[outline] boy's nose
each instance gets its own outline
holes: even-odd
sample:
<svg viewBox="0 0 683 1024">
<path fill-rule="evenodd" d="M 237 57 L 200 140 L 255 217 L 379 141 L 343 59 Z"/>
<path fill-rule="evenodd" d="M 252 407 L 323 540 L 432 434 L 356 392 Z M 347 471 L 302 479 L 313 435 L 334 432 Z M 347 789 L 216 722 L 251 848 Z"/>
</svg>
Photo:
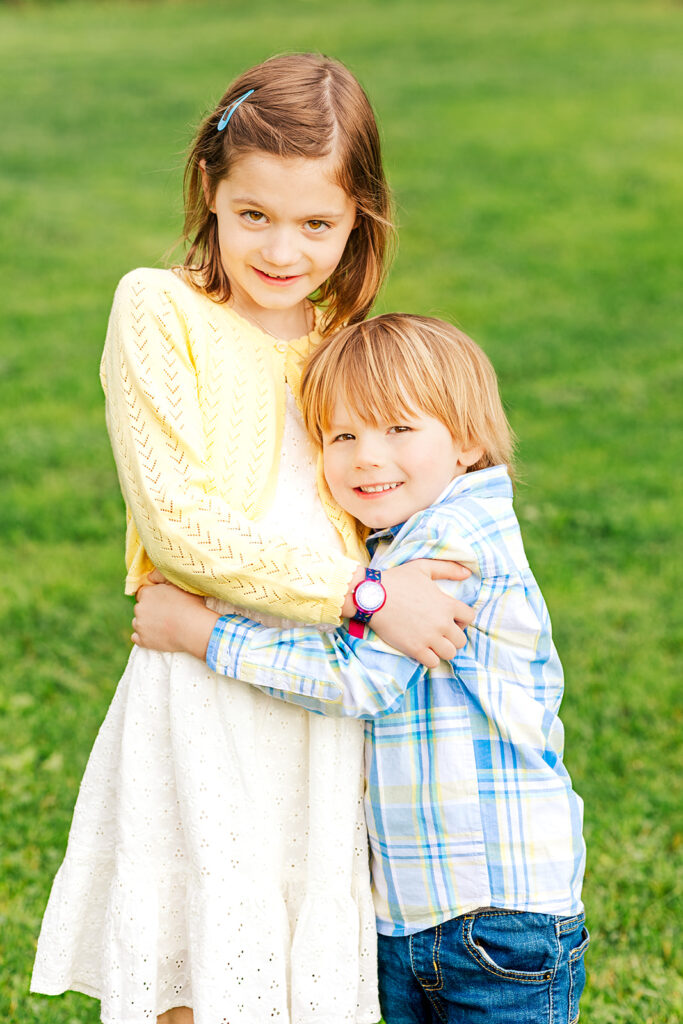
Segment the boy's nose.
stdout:
<svg viewBox="0 0 683 1024">
<path fill-rule="evenodd" d="M 359 441 L 356 446 L 355 457 L 356 467 L 360 469 L 373 468 L 378 468 L 382 466 L 385 460 L 382 455 L 381 448 L 376 444 L 366 441 Z"/>
</svg>

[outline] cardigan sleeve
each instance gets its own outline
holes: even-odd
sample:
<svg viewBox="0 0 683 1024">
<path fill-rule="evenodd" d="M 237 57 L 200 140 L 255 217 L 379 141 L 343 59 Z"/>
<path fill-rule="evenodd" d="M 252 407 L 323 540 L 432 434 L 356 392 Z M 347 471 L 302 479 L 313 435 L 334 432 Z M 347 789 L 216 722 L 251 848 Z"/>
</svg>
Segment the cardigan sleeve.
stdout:
<svg viewBox="0 0 683 1024">
<path fill-rule="evenodd" d="M 106 398 L 107 425 L 124 499 L 147 555 L 169 580 L 187 590 L 233 602 L 242 607 L 307 622 L 338 624 L 343 601 L 356 563 L 343 555 L 289 542 L 284 538 L 260 533 L 255 523 L 228 505 L 218 491 L 204 456 L 205 444 L 189 327 L 181 305 L 170 288 L 160 286 L 141 271 L 123 277 L 115 295 L 101 367 L 101 376 Z"/>
</svg>

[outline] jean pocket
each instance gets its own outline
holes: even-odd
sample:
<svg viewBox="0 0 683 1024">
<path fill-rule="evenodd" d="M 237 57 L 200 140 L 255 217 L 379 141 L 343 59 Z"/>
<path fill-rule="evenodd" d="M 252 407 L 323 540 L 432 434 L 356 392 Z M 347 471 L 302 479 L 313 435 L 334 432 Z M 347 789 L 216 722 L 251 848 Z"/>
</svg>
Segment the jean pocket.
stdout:
<svg viewBox="0 0 683 1024">
<path fill-rule="evenodd" d="M 585 985 L 586 977 L 584 958 L 585 953 L 590 941 L 590 935 L 584 924 L 581 928 L 579 944 L 569 954 L 568 958 L 569 980 L 569 1024 L 574 1024 L 579 1018 L 579 1003 Z"/>
<path fill-rule="evenodd" d="M 553 919 L 545 915 L 502 910 L 498 911 L 483 911 L 465 917 L 463 927 L 464 944 L 469 954 L 481 968 L 501 978 L 524 984 L 538 984 L 551 982 L 558 959 L 557 942 Z"/>
</svg>

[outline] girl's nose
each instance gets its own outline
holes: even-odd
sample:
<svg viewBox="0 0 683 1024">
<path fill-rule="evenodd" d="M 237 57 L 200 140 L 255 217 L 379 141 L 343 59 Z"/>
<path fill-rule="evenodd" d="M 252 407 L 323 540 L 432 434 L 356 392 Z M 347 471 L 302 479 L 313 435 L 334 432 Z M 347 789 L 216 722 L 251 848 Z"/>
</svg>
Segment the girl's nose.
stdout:
<svg viewBox="0 0 683 1024">
<path fill-rule="evenodd" d="M 271 266 L 285 268 L 293 266 L 297 262 L 299 253 L 292 233 L 285 229 L 273 229 L 264 243 L 262 250 L 263 257 Z"/>
</svg>

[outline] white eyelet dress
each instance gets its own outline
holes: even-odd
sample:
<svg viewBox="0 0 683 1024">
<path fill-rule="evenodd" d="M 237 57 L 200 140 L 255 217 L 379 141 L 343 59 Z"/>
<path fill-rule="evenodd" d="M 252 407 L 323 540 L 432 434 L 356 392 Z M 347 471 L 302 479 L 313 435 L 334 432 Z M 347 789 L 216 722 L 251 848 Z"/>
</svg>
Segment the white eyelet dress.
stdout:
<svg viewBox="0 0 683 1024">
<path fill-rule="evenodd" d="M 72 988 L 100 999 L 104 1024 L 143 1024 L 173 1006 L 192 1006 L 195 1024 L 371 1024 L 378 1019 L 374 921 L 362 800 L 363 725 L 358 721 L 327 719 L 266 696 L 248 685 L 220 677 L 190 655 L 158 653 L 135 648 L 92 751 L 78 796 L 65 859 L 56 877 L 42 925 L 31 988 L 52 995 Z M 340 545 L 317 497 L 314 455 L 288 388 L 285 432 L 275 501 L 260 525 L 284 536 Z M 217 610 L 233 610 L 214 601 Z"/>
</svg>

